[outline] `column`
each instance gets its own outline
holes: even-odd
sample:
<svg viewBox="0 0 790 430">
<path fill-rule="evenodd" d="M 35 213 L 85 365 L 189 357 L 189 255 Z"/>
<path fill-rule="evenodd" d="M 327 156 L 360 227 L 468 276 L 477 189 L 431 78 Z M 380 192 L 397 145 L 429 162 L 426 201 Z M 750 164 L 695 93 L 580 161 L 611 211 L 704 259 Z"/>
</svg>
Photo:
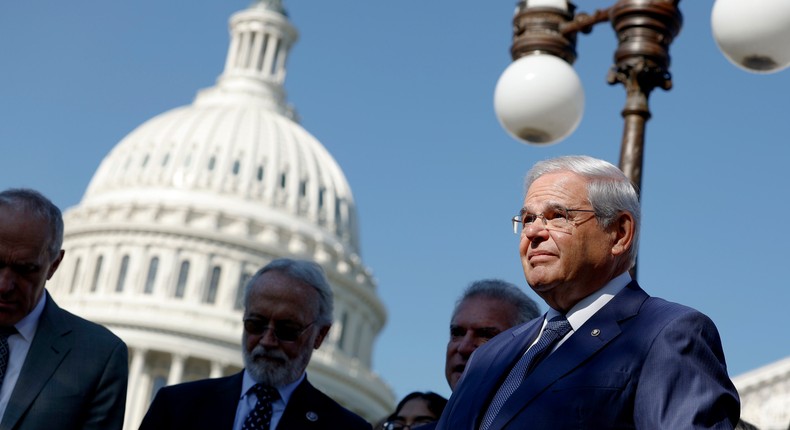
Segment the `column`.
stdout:
<svg viewBox="0 0 790 430">
<path fill-rule="evenodd" d="M 225 365 L 222 363 L 216 361 L 212 361 L 211 364 L 210 374 L 210 378 L 218 378 L 223 376 L 223 372 Z"/>
<path fill-rule="evenodd" d="M 147 350 L 143 348 L 133 348 L 131 364 L 129 372 L 129 380 L 126 404 L 126 413 L 125 428 L 130 429 L 137 428 L 147 408 L 147 404 L 140 401 L 142 397 L 141 393 L 145 391 L 146 384 L 143 383 L 143 374 L 146 360 Z"/>
<path fill-rule="evenodd" d="M 264 31 L 260 30 L 255 30 L 252 32 L 253 38 L 253 42 L 251 54 L 251 60 L 249 64 L 249 68 L 259 73 L 259 65 L 261 62 L 261 57 L 263 54 L 262 50 L 265 37 Z"/>
<path fill-rule="evenodd" d="M 242 70 L 247 68 L 249 64 L 251 44 L 250 37 L 251 39 L 251 33 L 246 25 L 240 32 L 240 39 L 239 56 L 236 60 L 237 70 Z"/>
<path fill-rule="evenodd" d="M 239 45 L 241 37 L 239 33 L 236 29 L 233 29 L 232 34 L 230 48 L 229 46 L 225 67 L 225 72 L 231 71 L 236 63 L 238 55 Z"/>
<path fill-rule="evenodd" d="M 279 39 L 276 34 L 271 34 L 270 37 L 266 38 L 266 47 L 264 53 L 264 59 L 262 67 L 262 71 L 264 76 L 273 76 L 273 71 L 276 51 L 277 49 L 277 43 Z"/>
<path fill-rule="evenodd" d="M 183 377 L 184 365 L 187 357 L 182 354 L 173 354 L 171 360 L 170 370 L 168 376 L 167 385 L 173 385 L 182 382 Z"/>
</svg>

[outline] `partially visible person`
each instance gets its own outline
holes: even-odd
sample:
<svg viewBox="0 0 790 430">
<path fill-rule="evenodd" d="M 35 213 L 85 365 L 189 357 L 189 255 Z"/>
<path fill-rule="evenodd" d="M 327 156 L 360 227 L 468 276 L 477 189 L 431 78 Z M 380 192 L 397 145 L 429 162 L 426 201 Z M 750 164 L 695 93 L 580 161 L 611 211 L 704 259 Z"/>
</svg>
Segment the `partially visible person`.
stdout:
<svg viewBox="0 0 790 430">
<path fill-rule="evenodd" d="M 244 299 L 242 354 L 245 367 L 242 372 L 227 377 L 201 380 L 165 387 L 159 390 L 140 426 L 140 430 L 185 429 L 193 430 L 302 429 L 327 430 L 371 430 L 371 425 L 362 418 L 343 407 L 311 384 L 306 377 L 306 369 L 314 350 L 320 347 L 332 324 L 333 306 L 333 293 L 323 271 L 319 265 L 309 260 L 276 259 L 255 273 L 247 284 Z"/>
<path fill-rule="evenodd" d="M 383 430 L 410 430 L 423 425 L 437 421 L 441 415 L 447 403 L 447 399 L 438 394 L 430 392 L 413 392 L 407 395 L 400 401 L 396 407 L 395 412 L 391 414 L 383 426 Z"/>
<path fill-rule="evenodd" d="M 527 284 L 550 306 L 545 316 L 512 328 L 490 340 L 475 351 L 436 428 L 443 430 L 561 429 L 574 428 L 597 429 L 733 429 L 741 415 L 738 394 L 729 377 L 718 330 L 710 318 L 695 309 L 648 295 L 628 273 L 636 262 L 641 213 L 638 194 L 629 179 L 618 168 L 605 161 L 583 156 L 568 156 L 539 162 L 527 173 L 525 202 L 513 221 L 520 238 L 518 249 Z M 678 237 L 675 258 L 693 258 L 687 247 L 690 238 Z M 686 216 L 671 221 L 703 224 L 705 220 L 676 208 Z M 670 276 L 667 282 L 684 282 Z"/>
<path fill-rule="evenodd" d="M 480 346 L 498 334 L 514 326 L 528 321 L 539 316 L 540 312 L 537 304 L 515 285 L 499 279 L 485 279 L 472 282 L 457 301 L 450 322 L 450 336 L 447 346 L 445 372 L 448 384 L 453 391 L 462 375 L 471 354 Z"/>
<path fill-rule="evenodd" d="M 740 419 L 734 430 L 759 430 L 759 428 L 752 424 L 742 419 Z"/>
<path fill-rule="evenodd" d="M 0 193 L 0 385 L 0 430 L 120 430 L 123 424 L 128 376 L 128 353 L 126 345 L 106 328 L 78 317 L 58 307 L 45 288 L 45 284 L 55 273 L 63 259 L 65 252 L 61 249 L 64 228 L 61 211 L 48 199 L 36 191 L 28 189 L 8 189 Z"/>
<path fill-rule="evenodd" d="M 373 430 L 384 430 L 384 426 L 388 421 L 389 416 L 384 416 L 386 417 L 381 418 L 373 423 Z"/>
</svg>

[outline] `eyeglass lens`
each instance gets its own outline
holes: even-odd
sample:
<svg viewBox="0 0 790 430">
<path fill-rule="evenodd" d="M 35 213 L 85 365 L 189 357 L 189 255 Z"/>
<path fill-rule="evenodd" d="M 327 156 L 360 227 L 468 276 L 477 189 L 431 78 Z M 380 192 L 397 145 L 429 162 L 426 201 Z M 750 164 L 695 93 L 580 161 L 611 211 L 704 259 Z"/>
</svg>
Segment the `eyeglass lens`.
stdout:
<svg viewBox="0 0 790 430">
<path fill-rule="evenodd" d="M 263 319 L 253 318 L 244 319 L 244 327 L 247 333 L 254 335 L 260 335 L 264 334 L 266 330 L 272 329 L 276 338 L 281 341 L 290 342 L 296 341 L 299 337 L 307 328 L 310 324 L 303 327 L 296 324 L 278 321 L 273 323 L 273 327 L 269 326 L 269 321 Z"/>
<path fill-rule="evenodd" d="M 561 231 L 568 230 L 573 227 L 568 218 L 567 212 L 564 210 L 553 210 L 551 211 L 547 211 L 541 214 L 523 213 L 513 218 L 514 228 L 514 233 L 520 234 L 527 228 L 533 225 L 537 225 L 550 230 L 559 230 Z"/>
<path fill-rule="evenodd" d="M 432 419 L 419 419 L 419 418 L 410 425 L 402 422 L 396 421 L 389 421 L 384 424 L 384 430 L 410 430 L 416 427 L 418 427 L 435 421 Z"/>
</svg>

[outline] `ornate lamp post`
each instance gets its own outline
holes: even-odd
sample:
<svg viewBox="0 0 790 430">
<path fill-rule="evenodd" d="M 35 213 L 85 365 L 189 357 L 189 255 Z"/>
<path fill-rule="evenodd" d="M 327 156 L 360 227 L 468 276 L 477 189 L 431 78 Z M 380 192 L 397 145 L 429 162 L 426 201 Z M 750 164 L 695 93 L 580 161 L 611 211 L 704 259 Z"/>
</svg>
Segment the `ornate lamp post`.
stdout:
<svg viewBox="0 0 790 430">
<path fill-rule="evenodd" d="M 517 7 L 513 21 L 514 37 L 511 52 L 514 62 L 504 71 L 497 84 L 494 98 L 495 110 L 502 126 L 515 138 L 531 144 L 551 144 L 563 139 L 573 132 L 581 120 L 584 106 L 584 95 L 580 80 L 571 66 L 576 58 L 576 38 L 579 33 L 589 33 L 597 23 L 610 22 L 619 43 L 614 55 L 614 63 L 607 77 L 609 84 L 623 84 L 626 90 L 626 101 L 623 111 L 624 125 L 619 166 L 640 190 L 641 188 L 645 126 L 651 115 L 648 105 L 649 94 L 656 88 L 668 90 L 672 87 L 669 48 L 682 26 L 682 16 L 678 5 L 681 0 L 618 0 L 613 6 L 591 13 L 576 13 L 576 5 L 566 0 L 522 0 Z M 790 0 L 716 0 L 711 14 L 714 37 L 727 58 L 742 68 L 759 73 L 775 72 L 790 65 Z"/>
</svg>

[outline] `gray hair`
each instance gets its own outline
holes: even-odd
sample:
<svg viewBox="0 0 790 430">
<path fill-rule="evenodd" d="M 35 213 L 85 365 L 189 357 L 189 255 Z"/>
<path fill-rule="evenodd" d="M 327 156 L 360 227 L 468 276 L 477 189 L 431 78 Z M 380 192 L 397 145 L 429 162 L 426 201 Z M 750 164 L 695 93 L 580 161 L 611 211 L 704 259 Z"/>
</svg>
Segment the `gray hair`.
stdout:
<svg viewBox="0 0 790 430">
<path fill-rule="evenodd" d="M 513 284 L 499 279 L 485 279 L 472 282 L 466 289 L 461 296 L 456 302 L 452 317 L 455 317 L 461 304 L 466 300 L 475 297 L 480 297 L 499 300 L 511 304 L 515 310 L 515 321 L 510 321 L 510 325 L 513 326 L 523 323 L 539 316 L 540 312 L 538 305 L 519 288 Z"/>
<path fill-rule="evenodd" d="M 59 254 L 63 242 L 64 226 L 61 210 L 47 198 L 37 191 L 31 189 L 19 188 L 17 189 L 8 189 L 0 192 L 0 207 L 7 207 L 46 222 L 49 226 L 50 231 L 49 242 L 47 247 L 49 258 L 53 261 Z"/>
<path fill-rule="evenodd" d="M 631 268 L 635 265 L 639 246 L 639 232 L 641 224 L 641 212 L 639 198 L 636 188 L 620 169 L 608 162 L 588 156 L 564 156 L 538 162 L 528 171 L 525 183 L 525 190 L 528 190 L 532 183 L 540 177 L 546 174 L 567 171 L 583 177 L 588 181 L 587 190 L 589 201 L 594 211 L 598 222 L 604 228 L 608 228 L 620 212 L 628 212 L 634 217 L 634 235 L 633 242 L 626 256 L 629 260 Z"/>
<path fill-rule="evenodd" d="M 306 260 L 299 260 L 287 258 L 281 258 L 274 260 L 259 270 L 250 278 L 245 289 L 244 303 L 246 308 L 248 305 L 251 288 L 263 274 L 272 271 L 278 271 L 292 278 L 300 281 L 314 288 L 319 296 L 319 314 L 316 321 L 320 325 L 331 325 L 333 321 L 333 293 L 330 285 L 321 266 L 314 262 Z"/>
</svg>

